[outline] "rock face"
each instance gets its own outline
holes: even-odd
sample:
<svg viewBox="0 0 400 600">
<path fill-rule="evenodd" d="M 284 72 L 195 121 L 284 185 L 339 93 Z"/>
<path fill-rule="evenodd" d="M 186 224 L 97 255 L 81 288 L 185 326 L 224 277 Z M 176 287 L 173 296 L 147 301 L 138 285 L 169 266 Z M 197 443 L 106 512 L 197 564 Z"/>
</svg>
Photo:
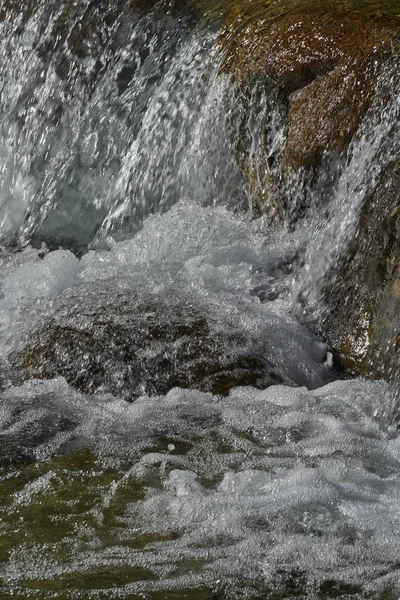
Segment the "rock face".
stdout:
<svg viewBox="0 0 400 600">
<path fill-rule="evenodd" d="M 260 133 L 257 160 L 245 140 L 239 145 L 238 161 L 247 177 L 256 205 L 275 219 L 295 227 L 296 221 L 307 207 L 307 198 L 303 198 L 300 212 L 290 196 L 296 188 L 300 197 L 302 182 L 307 182 L 306 188 L 312 190 L 313 181 L 318 179 L 320 166 L 330 160 L 339 174 L 340 164 L 337 157 L 345 157 L 351 141 L 361 134 L 360 125 L 378 94 L 385 111 L 385 88 L 380 79 L 383 72 L 395 72 L 400 52 L 400 19 L 392 13 L 394 5 L 387 2 L 380 14 L 367 14 L 361 5 L 354 10 L 355 2 L 313 6 L 309 10 L 293 3 L 284 6 L 285 15 L 277 11 L 264 19 L 255 19 L 250 9 L 233 10 L 220 41 L 226 49 L 225 69 L 233 77 L 246 100 L 242 105 L 244 114 L 254 100 L 254 88 L 275 89 L 275 105 L 266 108 L 278 115 L 283 139 L 278 149 L 272 147 L 273 129 L 270 122 Z M 355 235 L 348 248 L 344 248 L 337 275 L 325 292 L 327 315 L 323 327 L 329 344 L 336 348 L 345 367 L 354 374 L 392 379 L 400 369 L 400 261 L 398 191 L 400 187 L 400 159 L 396 152 L 387 159 L 377 156 L 377 160 L 389 161 L 383 169 L 379 181 L 374 183 L 364 199 Z"/>
<path fill-rule="evenodd" d="M 324 152 L 332 152 L 341 153 L 347 148 L 361 120 L 369 106 L 373 96 L 377 71 L 375 65 L 369 65 L 368 61 L 373 60 L 370 56 L 365 66 L 355 67 L 355 64 L 340 65 L 330 72 L 322 76 L 317 77 L 312 83 L 292 94 L 289 103 L 289 119 L 288 135 L 284 155 L 284 165 L 294 168 L 303 167 L 314 167 L 319 165 Z"/>
<path fill-rule="evenodd" d="M 400 222 L 399 218 L 400 160 L 397 156 L 383 171 L 377 187 L 369 193 L 364 204 L 357 231 L 340 267 L 335 280 L 327 291 L 326 301 L 330 308 L 325 324 L 326 333 L 331 343 L 338 349 L 341 360 L 351 373 L 372 377 L 382 377 L 393 379 L 399 371 L 400 359 Z"/>
<path fill-rule="evenodd" d="M 264 200 L 257 191 L 257 203 L 265 210 L 271 197 L 276 198 L 276 189 L 288 179 L 290 171 L 301 169 L 317 169 L 324 153 L 341 153 L 346 150 L 373 99 L 378 77 L 383 64 L 399 53 L 400 25 L 398 18 L 372 17 L 361 13 L 315 7 L 307 11 L 293 10 L 284 15 L 262 20 L 246 19 L 239 11 L 228 22 L 220 42 L 228 48 L 224 67 L 238 82 L 243 89 L 253 89 L 257 82 L 266 81 L 280 91 L 282 100 L 280 110 L 285 113 L 285 142 L 277 164 L 271 169 L 268 147 L 264 156 L 265 188 Z M 241 156 L 240 161 L 246 174 L 250 172 L 249 187 L 254 189 L 254 176 Z"/>
</svg>

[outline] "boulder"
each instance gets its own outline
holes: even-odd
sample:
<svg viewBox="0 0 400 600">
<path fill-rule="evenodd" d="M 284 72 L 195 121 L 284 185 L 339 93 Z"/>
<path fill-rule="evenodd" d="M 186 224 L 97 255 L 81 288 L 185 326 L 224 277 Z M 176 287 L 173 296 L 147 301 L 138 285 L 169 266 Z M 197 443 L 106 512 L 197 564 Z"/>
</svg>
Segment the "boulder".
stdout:
<svg viewBox="0 0 400 600">
<path fill-rule="evenodd" d="M 36 325 L 21 345 L 10 357 L 12 368 L 11 380 L 15 383 L 30 379 L 51 379 L 61 376 L 74 388 L 84 393 L 109 393 L 130 401 L 143 394 L 152 395 L 165 394 L 174 387 L 191 388 L 226 396 L 232 387 L 248 385 L 262 388 L 279 383 L 317 387 L 335 378 L 335 374 L 327 355 L 327 346 L 295 321 L 281 322 L 265 313 L 265 324 L 250 329 L 238 321 L 238 316 L 231 319 L 225 314 L 217 316 L 215 309 L 192 304 L 189 299 L 178 298 L 168 293 L 168 298 L 118 288 L 94 289 L 82 284 L 61 301 L 62 305 L 40 324 Z"/>
</svg>

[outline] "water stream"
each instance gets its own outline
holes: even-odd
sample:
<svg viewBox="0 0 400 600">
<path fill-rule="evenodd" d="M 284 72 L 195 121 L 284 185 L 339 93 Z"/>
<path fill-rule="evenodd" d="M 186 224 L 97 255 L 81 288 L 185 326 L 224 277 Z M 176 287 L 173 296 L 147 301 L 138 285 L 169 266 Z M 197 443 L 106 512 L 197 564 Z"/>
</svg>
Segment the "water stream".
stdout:
<svg viewBox="0 0 400 600">
<path fill-rule="evenodd" d="M 392 420 L 394 390 L 386 383 L 345 378 L 318 332 L 324 310 L 323 293 L 352 234 L 365 195 L 399 145 L 399 74 L 382 72 L 380 84 L 392 98 L 382 111 L 378 94 L 344 160 L 327 156 L 318 180 L 309 188 L 288 183 L 287 202 L 306 207 L 294 228 L 284 228 L 266 216 L 253 218 L 251 193 L 235 156 L 235 132 L 244 130 L 239 90 L 220 68 L 223 57 L 218 41 L 219 22 L 200 24 L 190 12 L 137 11 L 127 2 L 41 0 L 0 5 L 0 598 L 222 599 L 394 599 L 400 596 L 400 441 Z M 255 157 L 258 131 L 266 129 L 278 154 L 285 132 L 267 97 L 256 93 L 245 127 Z M 34 378 L 24 382 L 16 365 L 32 371 Z"/>
</svg>

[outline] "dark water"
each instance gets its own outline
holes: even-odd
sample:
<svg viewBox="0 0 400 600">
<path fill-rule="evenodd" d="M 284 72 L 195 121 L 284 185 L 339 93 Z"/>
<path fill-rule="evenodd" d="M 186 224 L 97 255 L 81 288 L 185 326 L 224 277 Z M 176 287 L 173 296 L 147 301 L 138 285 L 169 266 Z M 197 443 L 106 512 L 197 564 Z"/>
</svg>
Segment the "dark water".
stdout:
<svg viewBox="0 0 400 600">
<path fill-rule="evenodd" d="M 246 119 L 239 91 L 220 68 L 224 55 L 218 40 L 220 24 L 215 13 L 228 7 L 218 3 L 204 23 L 197 10 L 135 10 L 128 2 L 41 2 L 0 5 L 0 236 L 1 240 L 0 355 L 2 390 L 0 398 L 0 598 L 125 598 L 178 599 L 398 598 L 400 593 L 400 446 L 391 418 L 394 393 L 386 383 L 340 379 L 330 351 L 316 333 L 325 308 L 320 294 L 353 232 L 363 200 L 390 156 L 398 151 L 398 75 L 389 71 L 380 76 L 392 99 L 382 113 L 377 99 L 365 119 L 345 161 L 328 160 L 312 189 L 288 184 L 288 199 L 301 202 L 306 193 L 308 209 L 290 233 L 266 217 L 252 218 L 252 196 L 235 156 L 239 129 L 250 141 L 251 159 L 255 159 L 261 131 L 266 130 L 278 151 L 284 142 L 284 129 L 265 88 L 256 89 Z M 34 370 L 35 379 L 22 383 L 14 358 L 22 355 L 22 367 Z M 249 379 L 243 367 L 261 369 L 258 379 Z M 252 8 L 265 17 L 265 5 Z M 284 10 L 285 2 L 267 8 Z M 87 375 L 95 363 L 96 377 Z"/>
</svg>

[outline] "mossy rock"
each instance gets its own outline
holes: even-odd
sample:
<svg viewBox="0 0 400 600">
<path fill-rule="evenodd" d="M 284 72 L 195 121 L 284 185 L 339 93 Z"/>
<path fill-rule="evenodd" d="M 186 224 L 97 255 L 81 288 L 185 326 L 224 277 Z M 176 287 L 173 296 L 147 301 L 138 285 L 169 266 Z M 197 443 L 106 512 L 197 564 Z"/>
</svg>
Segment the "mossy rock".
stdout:
<svg viewBox="0 0 400 600">
<path fill-rule="evenodd" d="M 84 393 L 108 392 L 131 401 L 141 394 L 166 394 L 172 387 L 194 388 L 219 394 L 227 394 L 232 387 L 240 385 L 253 385 L 262 387 L 282 381 L 282 377 L 266 358 L 257 342 L 249 334 L 238 332 L 232 323 L 222 323 L 186 302 L 170 299 L 166 303 L 155 297 L 142 298 L 136 295 L 123 292 L 109 295 L 77 296 L 71 306 L 60 309 L 51 319 L 33 331 L 22 350 L 12 355 L 11 360 L 23 379 L 39 378 L 48 379 L 63 376 L 71 386 Z"/>
</svg>

